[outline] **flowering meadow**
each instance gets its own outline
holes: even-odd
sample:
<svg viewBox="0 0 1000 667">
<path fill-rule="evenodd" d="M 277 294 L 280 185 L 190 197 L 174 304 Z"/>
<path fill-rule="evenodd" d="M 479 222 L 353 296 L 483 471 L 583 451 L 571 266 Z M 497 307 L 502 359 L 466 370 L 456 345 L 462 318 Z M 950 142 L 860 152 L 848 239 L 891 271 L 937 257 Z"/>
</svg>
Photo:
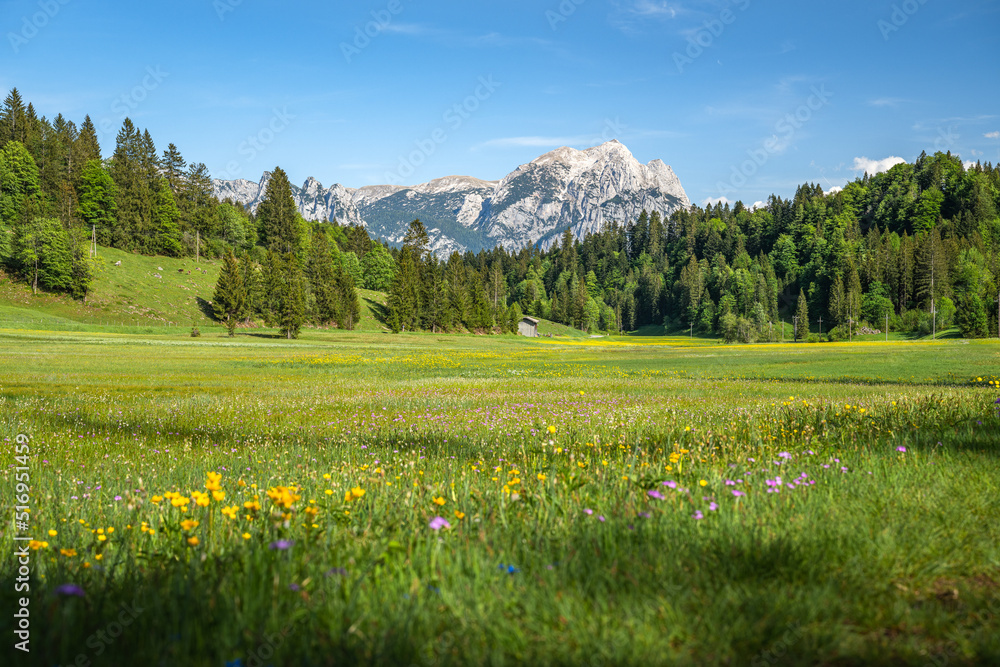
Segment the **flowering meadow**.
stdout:
<svg viewBox="0 0 1000 667">
<path fill-rule="evenodd" d="M 995 342 L 724 346 L 679 339 L 528 340 L 510 337 L 306 333 L 299 342 L 257 337 L 130 336 L 93 333 L 0 332 L 0 432 L 5 444 L 0 493 L 8 517 L 15 512 L 18 466 L 30 472 L 30 593 L 16 592 L 18 532 L 10 520 L 1 527 L 3 665 L 324 665 L 997 664 L 1000 659 L 1000 349 Z M 18 598 L 30 596 L 30 654 L 14 650 Z M 30 458 L 16 459 L 16 435 L 30 437 Z"/>
</svg>

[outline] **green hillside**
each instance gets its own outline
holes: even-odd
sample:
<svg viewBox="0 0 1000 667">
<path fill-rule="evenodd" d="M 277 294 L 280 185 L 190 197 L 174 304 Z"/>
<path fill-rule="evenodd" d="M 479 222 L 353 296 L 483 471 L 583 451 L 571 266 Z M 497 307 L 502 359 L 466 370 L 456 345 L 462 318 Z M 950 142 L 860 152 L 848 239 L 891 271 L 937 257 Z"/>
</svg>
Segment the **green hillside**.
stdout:
<svg viewBox="0 0 1000 667">
<path fill-rule="evenodd" d="M 181 327 L 187 332 L 193 326 L 210 330 L 217 325 L 212 318 L 210 304 L 221 266 L 221 261 L 203 259 L 196 263 L 192 258 L 177 259 L 159 256 L 146 256 L 100 247 L 93 289 L 84 303 L 65 295 L 43 293 L 33 294 L 28 286 L 0 273 L 0 328 L 50 328 L 85 330 L 91 328 L 139 328 L 160 333 Z M 384 328 L 379 320 L 386 298 L 383 293 L 358 289 L 363 313 L 357 329 L 363 331 L 379 331 Z"/>
</svg>

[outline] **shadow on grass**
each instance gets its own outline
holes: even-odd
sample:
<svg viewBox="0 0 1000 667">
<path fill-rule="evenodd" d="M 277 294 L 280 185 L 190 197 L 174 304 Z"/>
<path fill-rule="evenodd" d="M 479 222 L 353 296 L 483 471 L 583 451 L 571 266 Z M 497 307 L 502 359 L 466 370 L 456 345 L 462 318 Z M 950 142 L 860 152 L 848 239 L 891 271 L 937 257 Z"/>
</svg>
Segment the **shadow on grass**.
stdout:
<svg viewBox="0 0 1000 667">
<path fill-rule="evenodd" d="M 388 318 L 389 314 L 387 306 L 384 305 L 372 299 L 365 297 L 364 300 L 367 304 L 371 313 L 378 323 L 384 326 L 388 326 Z"/>
</svg>

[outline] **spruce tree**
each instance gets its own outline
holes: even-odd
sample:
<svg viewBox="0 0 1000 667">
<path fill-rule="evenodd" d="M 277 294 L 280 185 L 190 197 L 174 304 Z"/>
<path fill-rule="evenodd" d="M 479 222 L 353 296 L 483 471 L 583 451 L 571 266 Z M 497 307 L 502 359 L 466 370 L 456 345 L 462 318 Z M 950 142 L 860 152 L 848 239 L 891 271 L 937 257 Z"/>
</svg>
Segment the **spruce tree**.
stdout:
<svg viewBox="0 0 1000 667">
<path fill-rule="evenodd" d="M 294 253 L 290 252 L 283 257 L 284 270 L 284 281 L 281 287 L 281 293 L 278 326 L 279 324 L 281 334 L 288 339 L 298 338 L 302 325 L 305 320 L 305 305 L 304 282 L 298 259 Z"/>
<path fill-rule="evenodd" d="M 800 294 L 798 300 L 796 312 L 797 321 L 795 329 L 795 334 L 796 340 L 808 337 L 809 329 L 809 319 L 808 306 L 804 290 L 800 289 Z"/>
<path fill-rule="evenodd" d="M 216 319 L 224 323 L 228 329 L 230 337 L 234 337 L 236 325 L 246 316 L 247 304 L 247 296 L 242 274 L 240 268 L 232 250 L 228 250 L 224 257 L 222 269 L 214 293 L 212 305 Z"/>
<path fill-rule="evenodd" d="M 352 331 L 360 318 L 360 304 L 354 280 L 348 271 L 341 267 L 337 279 L 338 321 L 339 328 Z"/>
<path fill-rule="evenodd" d="M 262 240 L 269 249 L 282 255 L 299 250 L 299 240 L 296 214 L 297 210 L 292 194 L 291 186 L 286 174 L 280 167 L 276 167 L 266 187 L 264 199 L 260 203 L 257 212 Z"/>
<path fill-rule="evenodd" d="M 314 310 L 312 318 L 316 324 L 324 325 L 336 319 L 338 315 L 338 298 L 335 266 L 326 234 L 318 230 L 313 234 L 309 260 L 307 267 L 309 280 L 314 298 Z"/>
</svg>

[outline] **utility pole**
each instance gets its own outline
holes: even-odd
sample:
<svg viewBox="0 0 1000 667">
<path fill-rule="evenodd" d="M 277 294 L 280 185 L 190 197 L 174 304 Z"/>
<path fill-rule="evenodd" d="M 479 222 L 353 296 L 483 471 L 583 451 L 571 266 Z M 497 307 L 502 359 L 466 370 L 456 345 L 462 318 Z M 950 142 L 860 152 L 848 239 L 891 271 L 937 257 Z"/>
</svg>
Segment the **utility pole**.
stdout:
<svg viewBox="0 0 1000 667">
<path fill-rule="evenodd" d="M 932 325 L 932 340 L 936 340 L 936 304 L 932 294 L 931 307 L 933 324 Z M 933 279 L 932 282 L 933 285 Z"/>
<path fill-rule="evenodd" d="M 691 329 L 690 337 L 693 341 L 693 321 L 691 324 L 690 330 Z"/>
<path fill-rule="evenodd" d="M 798 316 L 793 316 L 793 336 L 794 342 L 798 342 Z"/>
<path fill-rule="evenodd" d="M 819 323 L 820 329 L 820 333 L 821 337 L 823 333 L 823 325 L 822 327 L 823 322 L 823 318 L 821 316 L 818 321 Z"/>
</svg>

